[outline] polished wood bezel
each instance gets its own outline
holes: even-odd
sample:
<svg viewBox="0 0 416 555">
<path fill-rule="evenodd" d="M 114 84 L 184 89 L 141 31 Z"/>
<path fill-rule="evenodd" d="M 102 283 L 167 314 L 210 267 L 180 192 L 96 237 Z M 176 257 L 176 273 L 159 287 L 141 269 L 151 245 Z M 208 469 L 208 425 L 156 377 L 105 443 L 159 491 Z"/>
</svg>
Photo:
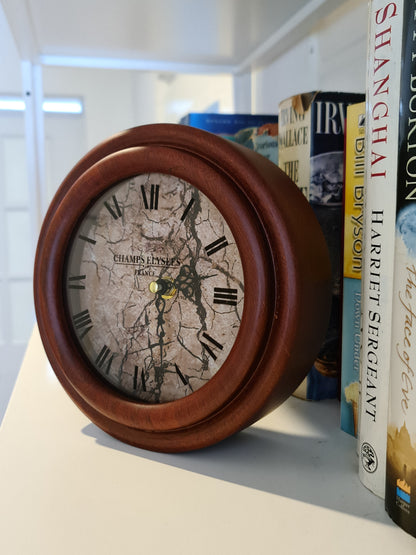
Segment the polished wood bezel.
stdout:
<svg viewBox="0 0 416 555">
<path fill-rule="evenodd" d="M 34 275 L 35 301 L 40 333 L 54 371 L 70 396 L 92 421 L 114 436 L 138 446 L 161 451 L 180 451 L 198 448 L 217 442 L 251 423 L 287 398 L 309 370 L 324 334 L 328 315 L 330 292 L 330 269 L 325 243 L 311 209 L 294 184 L 273 164 L 255 153 L 205 132 L 184 126 L 168 125 L 153 125 L 132 129 L 107 141 L 89 153 L 68 176 L 57 193 L 46 216 L 39 240 Z M 129 399 L 104 382 L 90 367 L 75 341 L 70 328 L 64 298 L 63 275 L 68 245 L 75 227 L 91 203 L 110 186 L 133 175 L 151 172 L 168 173 L 186 180 L 206 194 L 223 214 L 236 240 L 242 260 L 245 279 L 245 302 L 241 327 L 233 348 L 223 366 L 207 384 L 191 395 L 177 401 L 157 405 L 142 403 Z"/>
<path fill-rule="evenodd" d="M 45 299 L 49 323 L 54 322 L 53 349 L 59 352 L 65 363 L 58 368 L 58 372 L 64 374 L 83 399 L 99 412 L 128 426 L 150 431 L 163 431 L 188 426 L 219 410 L 240 388 L 250 375 L 251 368 L 257 364 L 272 315 L 270 308 L 274 305 L 274 285 L 268 278 L 272 272 L 269 261 L 270 257 L 264 238 L 260 232 L 250 206 L 237 192 L 230 181 L 204 162 L 184 152 L 167 147 L 135 147 L 118 152 L 102 159 L 80 176 L 64 197 L 50 221 L 49 232 L 45 237 L 45 250 L 52 254 L 44 262 L 42 270 L 48 295 Z M 79 346 L 72 333 L 69 324 L 69 315 L 64 302 L 63 279 L 69 241 L 75 228 L 92 202 L 96 201 L 107 189 L 120 181 L 139 174 L 153 172 L 173 175 L 188 181 L 217 203 L 221 203 L 221 210 L 236 240 L 240 250 L 244 252 L 242 259 L 245 282 L 245 302 L 242 320 L 237 338 L 231 351 L 220 371 L 202 388 L 190 395 L 174 402 L 158 404 L 143 403 L 126 397 L 104 382 L 93 369 L 88 374 L 85 369 L 90 366 L 79 351 Z M 258 333 L 253 336 L 252 321 L 257 322 Z M 245 230 L 243 243 L 241 227 Z M 239 364 L 242 357 L 246 364 Z M 228 199 L 226 203 L 220 201 L 224 198 Z"/>
</svg>

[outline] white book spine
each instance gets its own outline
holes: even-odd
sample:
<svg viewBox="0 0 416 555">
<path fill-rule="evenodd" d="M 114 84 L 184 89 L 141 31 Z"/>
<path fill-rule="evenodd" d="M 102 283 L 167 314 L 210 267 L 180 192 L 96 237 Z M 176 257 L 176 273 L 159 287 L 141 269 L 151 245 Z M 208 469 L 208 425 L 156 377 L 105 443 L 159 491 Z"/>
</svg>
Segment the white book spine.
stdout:
<svg viewBox="0 0 416 555">
<path fill-rule="evenodd" d="M 371 0 L 369 6 L 369 29 L 367 67 L 366 103 L 366 147 L 363 266 L 362 281 L 362 313 L 361 382 L 359 436 L 359 476 L 364 485 L 384 499 L 385 488 L 387 429 L 391 342 L 391 332 L 396 196 L 399 100 L 403 14 L 403 0 L 392 2 L 384 0 Z"/>
<path fill-rule="evenodd" d="M 410 0 L 404 4 L 402 59 L 398 148 L 397 198 L 396 211 L 395 262 L 394 270 L 391 359 L 389 416 L 387 442 L 387 459 L 385 505 L 391 518 L 406 531 L 416 537 L 416 153 L 416 0 Z"/>
</svg>

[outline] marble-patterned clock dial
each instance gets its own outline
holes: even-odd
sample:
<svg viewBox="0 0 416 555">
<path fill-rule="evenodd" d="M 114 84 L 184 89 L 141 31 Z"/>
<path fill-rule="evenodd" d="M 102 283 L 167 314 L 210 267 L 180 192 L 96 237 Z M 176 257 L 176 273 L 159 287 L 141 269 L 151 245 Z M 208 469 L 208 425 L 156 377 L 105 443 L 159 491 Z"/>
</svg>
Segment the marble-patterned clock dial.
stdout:
<svg viewBox="0 0 416 555">
<path fill-rule="evenodd" d="M 122 392 L 139 400 L 152 403 L 162 403 L 185 397 L 205 385 L 224 363 L 236 339 L 240 325 L 244 303 L 244 279 L 240 254 L 231 231 L 219 210 L 203 193 L 191 184 L 174 176 L 160 173 L 138 175 L 114 185 L 93 204 L 80 222 L 69 247 L 64 278 L 69 320 L 81 349 L 93 368 L 106 380 Z"/>
</svg>

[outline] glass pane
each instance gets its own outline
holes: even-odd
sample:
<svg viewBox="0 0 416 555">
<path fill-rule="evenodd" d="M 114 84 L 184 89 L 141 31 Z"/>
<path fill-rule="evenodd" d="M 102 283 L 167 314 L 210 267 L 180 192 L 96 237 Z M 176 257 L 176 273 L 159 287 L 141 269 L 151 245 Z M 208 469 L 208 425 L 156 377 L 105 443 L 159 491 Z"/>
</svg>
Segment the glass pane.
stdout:
<svg viewBox="0 0 416 555">
<path fill-rule="evenodd" d="M 26 343 L 29 339 L 35 321 L 34 314 L 32 287 L 32 281 L 30 280 L 12 282 L 9 289 L 11 306 L 11 320 L 12 326 L 11 333 L 12 343 Z"/>
<path fill-rule="evenodd" d="M 27 173 L 25 140 L 24 137 L 5 137 L 3 140 L 3 156 L 5 172 L 6 198 L 6 206 L 15 205 L 29 205 L 29 191 Z"/>
<path fill-rule="evenodd" d="M 18 276 L 27 277 L 31 276 L 33 263 L 32 256 L 32 238 L 29 212 L 25 211 L 14 210 L 6 212 L 6 230 L 7 240 L 6 242 L 8 251 L 7 254 L 7 267 L 9 276 L 14 277 Z"/>
</svg>

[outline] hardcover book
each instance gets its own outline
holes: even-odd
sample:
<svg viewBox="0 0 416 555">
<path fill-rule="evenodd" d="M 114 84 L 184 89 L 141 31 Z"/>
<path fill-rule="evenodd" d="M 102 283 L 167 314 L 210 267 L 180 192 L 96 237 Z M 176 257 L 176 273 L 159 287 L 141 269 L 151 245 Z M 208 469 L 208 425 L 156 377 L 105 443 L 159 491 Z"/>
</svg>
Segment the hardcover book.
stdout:
<svg viewBox="0 0 416 555">
<path fill-rule="evenodd" d="M 400 110 L 398 114 L 398 155 L 395 237 L 395 253 L 393 291 L 393 305 L 389 409 L 388 422 L 387 457 L 385 503 L 387 511 L 393 520 L 409 533 L 416 537 L 416 322 L 416 118 L 416 2 L 397 3 L 396 14 L 403 22 L 401 57 L 399 47 L 395 56 L 402 60 L 400 86 L 394 93 L 400 97 Z"/>
<path fill-rule="evenodd" d="M 234 142 L 241 144 L 261 154 L 276 164 L 278 164 L 278 115 L 246 114 L 228 114 L 206 113 L 189 113 L 180 120 L 180 124 L 189 125 L 195 127 L 214 133 Z"/>
<path fill-rule="evenodd" d="M 296 95 L 281 102 L 279 106 L 279 165 L 299 187 L 309 201 L 320 223 L 327 242 L 331 257 L 333 280 L 332 289 L 333 293 L 331 317 L 325 340 L 316 360 L 307 377 L 294 394 L 303 399 L 316 400 L 339 397 L 341 362 L 340 357 L 341 335 L 342 238 L 343 230 L 343 194 L 344 130 L 347 105 L 364 101 L 364 94 L 313 91 L 309 93 Z"/>
<path fill-rule="evenodd" d="M 395 217 L 397 169 L 397 153 L 401 46 L 403 1 L 393 3 L 383 0 L 372 0 L 369 9 L 369 41 L 367 63 L 366 157 L 363 268 L 362 277 L 362 343 L 360 416 L 358 449 L 360 457 L 359 474 L 362 483 L 380 497 L 384 497 L 385 487 L 388 398 L 391 346 L 392 293 L 393 289 Z"/>
<path fill-rule="evenodd" d="M 344 250 L 343 263 L 342 328 L 341 383 L 341 429 L 357 438 L 358 428 L 360 359 L 361 325 L 361 287 L 364 181 L 365 133 L 365 102 L 347 106 L 346 130 L 345 136 L 344 201 Z"/>
</svg>

